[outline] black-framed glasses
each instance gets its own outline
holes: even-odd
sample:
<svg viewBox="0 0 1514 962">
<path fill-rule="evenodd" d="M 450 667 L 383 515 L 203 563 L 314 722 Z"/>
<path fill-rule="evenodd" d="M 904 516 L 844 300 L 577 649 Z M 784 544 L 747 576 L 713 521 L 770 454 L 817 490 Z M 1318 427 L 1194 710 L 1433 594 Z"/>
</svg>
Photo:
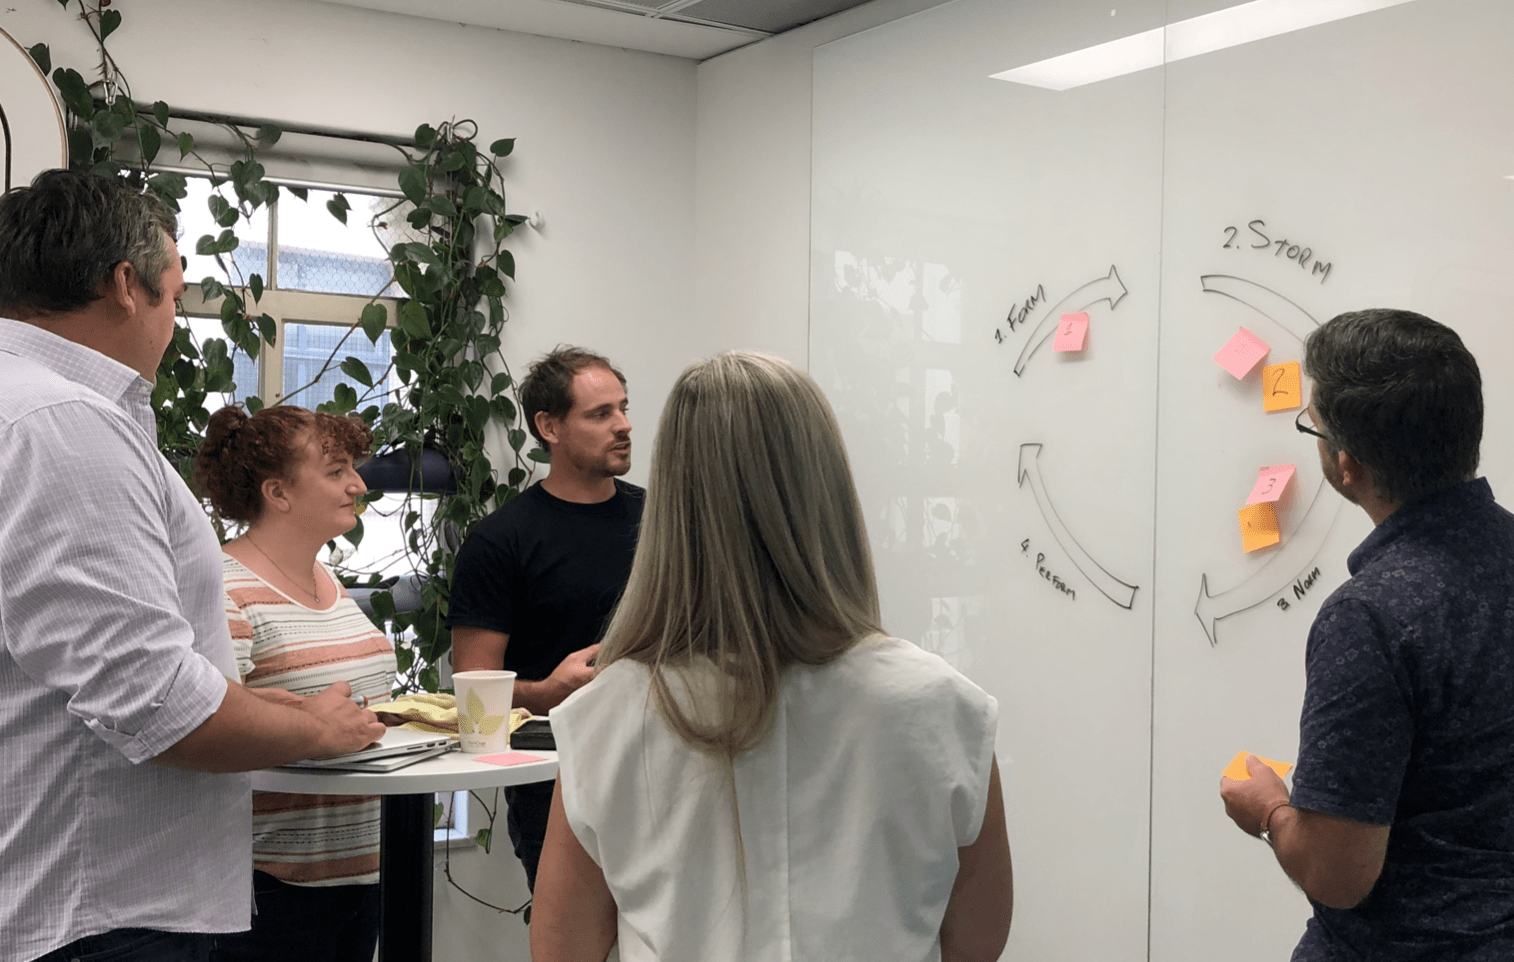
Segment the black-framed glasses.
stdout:
<svg viewBox="0 0 1514 962">
<path fill-rule="evenodd" d="M 1295 427 L 1301 433 L 1314 436 L 1328 442 L 1330 440 L 1328 436 L 1315 429 L 1314 427 L 1306 425 L 1304 422 L 1305 415 L 1309 415 L 1309 409 L 1305 406 L 1300 412 L 1295 421 Z"/>
</svg>

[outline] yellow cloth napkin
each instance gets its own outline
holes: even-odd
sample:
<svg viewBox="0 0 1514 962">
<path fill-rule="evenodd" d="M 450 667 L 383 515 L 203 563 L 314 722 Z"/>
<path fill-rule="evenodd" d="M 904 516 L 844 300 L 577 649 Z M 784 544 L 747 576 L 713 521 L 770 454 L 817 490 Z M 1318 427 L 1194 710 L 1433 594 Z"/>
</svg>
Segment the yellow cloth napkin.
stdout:
<svg viewBox="0 0 1514 962">
<path fill-rule="evenodd" d="M 381 716 L 380 720 L 390 724 L 392 719 L 381 717 L 386 715 L 404 719 L 398 727 L 414 731 L 430 733 L 444 733 L 458 738 L 457 708 L 454 694 L 419 692 L 399 697 L 390 702 L 374 706 L 370 709 Z M 522 724 L 533 716 L 526 708 L 516 708 L 511 711 L 509 728 L 512 733 Z"/>
</svg>

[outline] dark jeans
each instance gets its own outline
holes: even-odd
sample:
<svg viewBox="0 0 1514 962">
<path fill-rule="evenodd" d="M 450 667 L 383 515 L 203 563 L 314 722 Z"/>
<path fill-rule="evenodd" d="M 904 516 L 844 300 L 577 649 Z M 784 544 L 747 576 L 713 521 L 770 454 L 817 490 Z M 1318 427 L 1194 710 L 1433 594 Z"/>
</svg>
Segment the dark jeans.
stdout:
<svg viewBox="0 0 1514 962">
<path fill-rule="evenodd" d="M 82 938 L 37 958 L 35 962 L 157 962 L 207 962 L 214 936 L 194 933 L 176 933 L 140 928 L 125 928 Z"/>
<path fill-rule="evenodd" d="M 210 959 L 218 962 L 372 962 L 380 924 L 380 885 L 292 886 L 262 871 L 253 871 L 253 887 L 256 910 L 250 931 L 217 937 L 215 950 Z"/>
<path fill-rule="evenodd" d="M 504 788 L 507 806 L 506 827 L 516 855 L 524 867 L 529 889 L 533 892 L 549 814 L 554 783 L 548 781 Z"/>
</svg>

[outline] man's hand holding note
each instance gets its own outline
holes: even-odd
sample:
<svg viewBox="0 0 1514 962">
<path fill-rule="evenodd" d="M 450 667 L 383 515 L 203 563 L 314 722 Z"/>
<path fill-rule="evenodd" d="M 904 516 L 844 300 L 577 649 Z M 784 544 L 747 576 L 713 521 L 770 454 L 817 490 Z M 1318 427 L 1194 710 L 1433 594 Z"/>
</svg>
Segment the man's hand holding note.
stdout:
<svg viewBox="0 0 1514 962">
<path fill-rule="evenodd" d="M 1263 829 L 1265 819 L 1277 808 L 1289 802 L 1289 792 L 1280 777 L 1292 769 L 1292 764 L 1261 758 L 1243 751 L 1237 754 L 1222 774 L 1220 792 L 1228 816 L 1246 833 L 1255 836 Z"/>
</svg>

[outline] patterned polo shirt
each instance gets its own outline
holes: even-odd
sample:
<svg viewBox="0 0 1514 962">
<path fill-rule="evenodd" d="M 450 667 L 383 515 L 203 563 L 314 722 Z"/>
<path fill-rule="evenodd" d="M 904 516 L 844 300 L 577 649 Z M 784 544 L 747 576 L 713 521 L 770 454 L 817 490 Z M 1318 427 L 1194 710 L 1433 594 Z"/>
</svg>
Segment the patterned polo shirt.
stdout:
<svg viewBox="0 0 1514 962">
<path fill-rule="evenodd" d="M 1488 483 L 1481 479 L 1425 494 L 1400 508 L 1369 535 L 1347 560 L 1352 578 L 1326 600 L 1310 632 L 1306 655 L 1307 681 L 1292 802 L 1298 807 L 1391 828 L 1384 870 L 1367 900 L 1352 910 L 1335 910 L 1318 903 L 1293 960 L 1473 960 L 1514 958 L 1514 516 L 1495 503 Z"/>
</svg>

